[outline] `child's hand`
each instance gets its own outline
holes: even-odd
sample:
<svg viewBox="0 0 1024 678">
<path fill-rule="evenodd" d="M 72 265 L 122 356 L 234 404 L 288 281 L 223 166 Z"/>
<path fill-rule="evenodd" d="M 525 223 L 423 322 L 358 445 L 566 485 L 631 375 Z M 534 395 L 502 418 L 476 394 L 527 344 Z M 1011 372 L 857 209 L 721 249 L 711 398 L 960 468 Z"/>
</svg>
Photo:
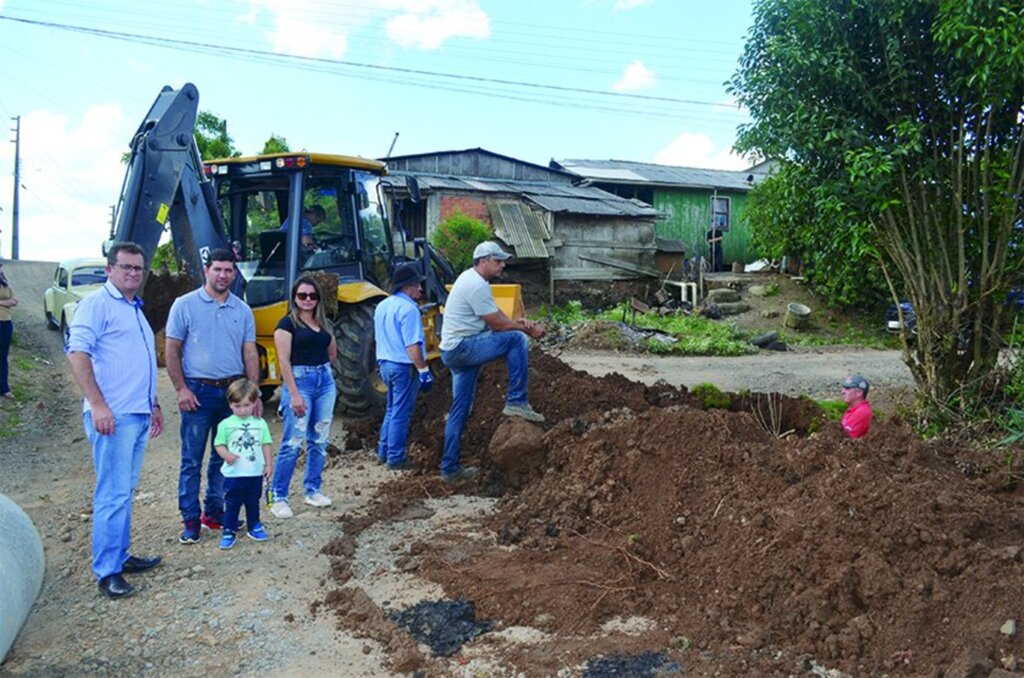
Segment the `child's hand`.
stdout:
<svg viewBox="0 0 1024 678">
<path fill-rule="evenodd" d="M 264 468 L 263 476 L 264 480 L 269 483 L 272 479 L 273 473 L 272 465 L 268 464 Z"/>
<path fill-rule="evenodd" d="M 235 463 L 241 456 L 229 453 L 225 458 L 225 463 L 231 465 Z"/>
</svg>

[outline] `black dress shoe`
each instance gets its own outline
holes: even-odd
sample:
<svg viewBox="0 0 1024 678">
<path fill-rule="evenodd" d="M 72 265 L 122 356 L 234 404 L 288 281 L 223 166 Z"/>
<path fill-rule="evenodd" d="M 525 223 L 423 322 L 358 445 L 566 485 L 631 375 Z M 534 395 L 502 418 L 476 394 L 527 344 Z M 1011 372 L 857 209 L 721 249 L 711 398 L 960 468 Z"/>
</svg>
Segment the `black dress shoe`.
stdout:
<svg viewBox="0 0 1024 678">
<path fill-rule="evenodd" d="M 98 586 L 101 592 L 110 598 L 118 599 L 132 595 L 135 590 L 123 577 L 120 573 L 104 577 L 99 581 Z"/>
<path fill-rule="evenodd" d="M 129 573 L 139 573 L 153 568 L 160 564 L 162 560 L 160 556 L 155 556 L 148 558 L 143 558 L 130 555 L 123 565 L 122 571 Z"/>
</svg>

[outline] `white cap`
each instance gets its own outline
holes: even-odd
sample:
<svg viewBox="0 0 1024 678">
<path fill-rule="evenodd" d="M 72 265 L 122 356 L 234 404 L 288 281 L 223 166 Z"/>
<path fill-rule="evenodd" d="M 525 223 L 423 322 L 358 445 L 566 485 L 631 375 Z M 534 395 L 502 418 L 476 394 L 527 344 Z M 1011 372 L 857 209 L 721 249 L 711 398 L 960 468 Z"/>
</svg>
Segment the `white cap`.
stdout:
<svg viewBox="0 0 1024 678">
<path fill-rule="evenodd" d="M 474 249 L 473 256 L 474 260 L 482 258 L 489 257 L 500 260 L 507 260 L 512 256 L 504 251 L 498 244 L 492 241 L 486 241 L 481 243 Z"/>
</svg>

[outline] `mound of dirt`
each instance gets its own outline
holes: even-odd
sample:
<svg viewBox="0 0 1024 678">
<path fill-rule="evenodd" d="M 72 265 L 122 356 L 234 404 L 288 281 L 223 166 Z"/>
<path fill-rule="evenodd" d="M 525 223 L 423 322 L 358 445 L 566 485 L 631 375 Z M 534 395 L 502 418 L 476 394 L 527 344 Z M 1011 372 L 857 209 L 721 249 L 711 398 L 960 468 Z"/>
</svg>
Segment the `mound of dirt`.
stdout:
<svg viewBox="0 0 1024 678">
<path fill-rule="evenodd" d="M 541 625 L 561 638 L 595 631 L 614 618 L 636 616 L 654 619 L 659 631 L 618 646 L 604 637 L 590 646 L 576 641 L 570 653 L 584 659 L 604 652 L 658 650 L 674 643 L 673 655 L 689 667 L 697 661 L 715 669 L 792 673 L 815 663 L 856 673 L 898 672 L 967 674 L 1015 665 L 1024 648 L 1018 636 L 1000 632 L 1006 620 L 1022 618 L 1024 510 L 1019 496 L 993 492 L 984 482 L 967 479 L 954 463 L 954 451 L 922 443 L 900 419 L 879 422 L 865 440 L 849 441 L 835 424 L 822 424 L 810 401 L 772 396 L 730 396 L 728 409 L 706 409 L 686 390 L 643 386 L 614 374 L 600 379 L 575 371 L 548 355 L 531 354 L 531 404 L 548 417 L 539 444 L 535 433 L 501 431 L 505 385 L 503 363 L 483 369 L 470 422 L 463 440 L 463 459 L 485 471 L 471 491 L 505 495 L 491 524 L 500 544 L 433 544 L 418 572 L 442 584 L 451 598 L 475 600 L 479 617 L 514 625 Z M 443 375 L 435 396 L 418 408 L 411 455 L 423 466 L 437 468 L 450 390 Z M 515 464 L 499 443 L 506 433 L 546 462 Z M 526 654 L 509 660 L 529 667 Z M 767 430 L 796 432 L 780 439 Z M 502 463 L 492 460 L 492 438 Z"/>
</svg>

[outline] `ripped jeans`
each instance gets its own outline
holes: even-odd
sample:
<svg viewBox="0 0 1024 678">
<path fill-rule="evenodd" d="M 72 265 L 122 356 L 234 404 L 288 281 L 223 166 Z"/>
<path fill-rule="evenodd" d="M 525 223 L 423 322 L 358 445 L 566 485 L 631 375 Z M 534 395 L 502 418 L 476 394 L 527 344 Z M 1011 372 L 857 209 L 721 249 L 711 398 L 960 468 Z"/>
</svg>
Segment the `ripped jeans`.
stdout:
<svg viewBox="0 0 1024 678">
<path fill-rule="evenodd" d="M 291 407 L 291 396 L 287 388 L 282 388 L 281 408 L 284 414 L 283 439 L 276 458 L 272 482 L 274 500 L 287 501 L 289 486 L 300 451 L 305 443 L 307 458 L 303 484 L 305 495 L 309 496 L 320 490 L 322 470 L 326 460 L 326 445 L 329 438 L 337 389 L 329 363 L 317 366 L 291 366 L 298 391 L 305 404 L 306 410 L 304 417 L 296 417 Z"/>
</svg>

